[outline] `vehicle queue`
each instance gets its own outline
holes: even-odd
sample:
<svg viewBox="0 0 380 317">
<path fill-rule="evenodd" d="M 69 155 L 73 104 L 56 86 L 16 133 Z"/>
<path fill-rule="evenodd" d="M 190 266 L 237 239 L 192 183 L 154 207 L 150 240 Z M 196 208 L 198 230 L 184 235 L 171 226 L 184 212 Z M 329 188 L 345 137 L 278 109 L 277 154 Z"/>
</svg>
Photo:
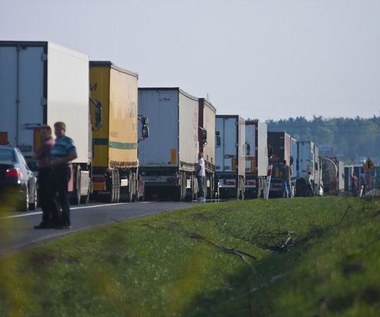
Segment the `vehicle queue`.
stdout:
<svg viewBox="0 0 380 317">
<path fill-rule="evenodd" d="M 11 41 L 0 41 L 0 86 L 4 88 L 0 98 L 0 109 L 3 114 L 0 118 L 0 188 L 7 187 L 11 179 L 20 187 L 17 206 L 21 210 L 34 209 L 38 203 L 36 179 L 29 170 L 35 166 L 33 156 L 41 145 L 41 128 L 47 125 L 52 126 L 57 122 L 64 122 L 76 146 L 77 156 L 69 165 L 70 177 L 68 188 L 72 203 L 79 204 L 92 200 L 112 202 L 152 199 L 197 200 L 199 185 L 197 178 L 196 163 L 201 152 L 205 165 L 205 174 L 203 179 L 206 199 L 236 199 L 284 196 L 283 164 L 289 164 L 289 178 L 290 196 L 322 195 L 323 193 L 340 194 L 344 191 L 340 174 L 344 175 L 344 165 L 335 158 L 320 158 L 318 147 L 312 140 L 296 140 L 285 132 L 268 132 L 266 123 L 249 118 L 245 119 L 236 114 L 218 114 L 216 106 L 206 99 L 194 96 L 179 87 L 138 87 L 138 74 L 120 67 L 109 61 L 90 61 L 87 55 L 49 42 Z M 9 148 L 14 152 L 10 160 Z"/>
</svg>

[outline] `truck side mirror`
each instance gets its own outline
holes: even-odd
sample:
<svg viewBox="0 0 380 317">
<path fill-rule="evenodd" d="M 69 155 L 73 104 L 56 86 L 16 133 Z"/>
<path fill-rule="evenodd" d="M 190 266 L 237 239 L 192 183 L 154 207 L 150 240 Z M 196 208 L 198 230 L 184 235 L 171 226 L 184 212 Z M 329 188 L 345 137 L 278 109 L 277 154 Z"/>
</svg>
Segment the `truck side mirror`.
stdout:
<svg viewBox="0 0 380 317">
<path fill-rule="evenodd" d="M 216 131 L 215 133 L 216 139 L 216 147 L 220 147 L 221 145 L 221 140 L 220 131 Z"/>
<path fill-rule="evenodd" d="M 149 137 L 149 127 L 145 126 L 143 126 L 142 129 L 142 136 L 144 139 Z"/>
<path fill-rule="evenodd" d="M 202 144 L 203 147 L 206 143 L 207 145 L 207 130 L 201 127 L 199 129 L 200 139 L 200 141 Z"/>
<path fill-rule="evenodd" d="M 251 148 L 249 143 L 246 143 L 246 156 L 250 156 Z"/>
<path fill-rule="evenodd" d="M 96 129 L 100 129 L 102 126 L 102 103 L 97 100 L 90 98 L 90 102 L 95 106 L 95 121 L 93 124 L 93 125 L 95 128 Z"/>
<path fill-rule="evenodd" d="M 268 156 L 270 159 L 273 155 L 273 148 L 269 143 L 268 145 Z"/>
<path fill-rule="evenodd" d="M 140 117 L 139 117 L 142 126 L 141 131 L 142 138 L 144 139 L 149 137 L 149 121 L 148 117 L 142 116 Z"/>
</svg>

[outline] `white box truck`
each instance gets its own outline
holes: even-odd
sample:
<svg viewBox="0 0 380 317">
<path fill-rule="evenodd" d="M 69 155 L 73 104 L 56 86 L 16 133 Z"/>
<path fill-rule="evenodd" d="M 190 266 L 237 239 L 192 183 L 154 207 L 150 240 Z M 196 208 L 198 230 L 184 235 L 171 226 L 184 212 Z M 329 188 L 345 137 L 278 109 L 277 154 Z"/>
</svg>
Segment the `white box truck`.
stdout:
<svg viewBox="0 0 380 317">
<path fill-rule="evenodd" d="M 199 106 L 198 99 L 179 88 L 139 88 L 138 103 L 138 116 L 149 118 L 149 137 L 139 142 L 138 152 L 140 177 L 145 183 L 145 199 L 156 199 L 173 198 L 177 200 L 196 199 L 197 187 L 195 173 L 195 164 L 198 159 L 199 146 L 198 137 L 198 126 Z"/>
<path fill-rule="evenodd" d="M 0 41 L 0 132 L 5 135 L 8 143 L 19 148 L 28 161 L 39 144 L 38 129 L 43 125 L 48 124 L 53 128 L 54 122 L 63 121 L 66 125 L 67 133 L 75 142 L 78 157 L 72 164 L 72 178 L 69 184 L 69 190 L 73 195 L 74 201 L 79 203 L 81 199 L 86 200 L 90 195 L 91 133 L 89 115 L 89 61 L 88 56 L 79 52 L 48 42 L 8 41 Z"/>
<path fill-rule="evenodd" d="M 319 150 L 317 146 L 311 141 L 297 141 L 296 173 L 297 180 L 296 181 L 296 196 L 305 196 L 306 192 L 305 188 L 309 173 L 313 185 L 312 189 L 313 195 L 319 195 L 322 184 L 321 173 L 321 166 L 319 158 Z"/>
<path fill-rule="evenodd" d="M 267 136 L 267 124 L 263 122 L 259 122 L 258 120 L 246 120 L 245 125 L 245 143 L 246 147 L 245 168 L 245 198 L 255 198 L 262 197 L 263 195 L 264 186 L 268 170 L 268 159 Z"/>
<path fill-rule="evenodd" d="M 241 117 L 237 115 L 216 115 L 216 147 L 215 151 L 216 159 L 216 176 L 218 184 L 218 193 L 220 198 L 225 199 L 231 198 L 236 199 L 244 199 L 245 191 L 245 159 L 246 155 L 245 136 L 245 120 Z"/>
<path fill-rule="evenodd" d="M 270 189 L 269 198 L 279 198 L 283 197 L 282 181 L 281 172 L 281 167 L 284 160 L 286 160 L 286 163 L 290 166 L 294 164 L 294 159 L 292 155 L 294 152 L 292 149 L 292 145 L 296 144 L 293 139 L 289 134 L 285 132 L 273 131 L 268 131 L 268 147 L 269 163 L 272 167 Z"/>
<path fill-rule="evenodd" d="M 209 101 L 204 98 L 199 98 L 199 118 L 198 122 L 199 146 L 199 152 L 203 153 L 205 163 L 206 175 L 205 179 L 206 197 L 210 199 L 214 198 L 215 192 L 215 123 L 216 109 Z"/>
</svg>

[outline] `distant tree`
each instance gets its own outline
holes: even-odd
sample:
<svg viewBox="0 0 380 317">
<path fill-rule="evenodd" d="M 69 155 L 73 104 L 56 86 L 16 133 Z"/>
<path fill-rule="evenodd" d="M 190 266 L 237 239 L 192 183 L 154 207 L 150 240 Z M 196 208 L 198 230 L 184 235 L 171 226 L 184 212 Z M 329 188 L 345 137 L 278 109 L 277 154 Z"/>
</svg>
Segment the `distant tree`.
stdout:
<svg viewBox="0 0 380 317">
<path fill-rule="evenodd" d="M 313 116 L 313 119 L 308 121 L 305 117 L 300 116 L 295 118 L 284 119 L 277 121 L 270 120 L 266 122 L 268 126 L 268 131 L 281 131 L 286 132 L 298 140 L 310 140 L 314 142 L 318 145 L 323 144 L 331 145 L 337 155 L 348 163 L 358 163 L 359 157 L 370 157 L 380 163 L 380 117 L 375 117 L 368 119 L 364 119 L 359 117 L 353 118 L 342 118 L 344 117 L 326 119 L 320 116 Z"/>
</svg>

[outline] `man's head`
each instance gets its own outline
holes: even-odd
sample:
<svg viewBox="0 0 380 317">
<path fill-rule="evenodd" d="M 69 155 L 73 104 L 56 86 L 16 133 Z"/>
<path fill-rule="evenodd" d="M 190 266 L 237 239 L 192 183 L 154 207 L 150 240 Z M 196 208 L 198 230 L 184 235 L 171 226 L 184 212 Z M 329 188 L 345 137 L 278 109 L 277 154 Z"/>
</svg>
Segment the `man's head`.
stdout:
<svg viewBox="0 0 380 317">
<path fill-rule="evenodd" d="M 198 155 L 198 159 L 201 159 L 203 157 L 203 153 L 199 152 Z"/>
<path fill-rule="evenodd" d="M 283 160 L 283 164 L 286 165 L 287 161 L 285 160 Z"/>
<path fill-rule="evenodd" d="M 56 122 L 54 125 L 54 132 L 57 138 L 58 136 L 58 138 L 64 136 L 66 131 L 66 126 L 64 122 Z"/>
<path fill-rule="evenodd" d="M 42 139 L 45 139 L 51 136 L 52 132 L 52 130 L 50 126 L 48 125 L 43 125 L 42 127 L 41 125 L 40 131 Z"/>
</svg>

